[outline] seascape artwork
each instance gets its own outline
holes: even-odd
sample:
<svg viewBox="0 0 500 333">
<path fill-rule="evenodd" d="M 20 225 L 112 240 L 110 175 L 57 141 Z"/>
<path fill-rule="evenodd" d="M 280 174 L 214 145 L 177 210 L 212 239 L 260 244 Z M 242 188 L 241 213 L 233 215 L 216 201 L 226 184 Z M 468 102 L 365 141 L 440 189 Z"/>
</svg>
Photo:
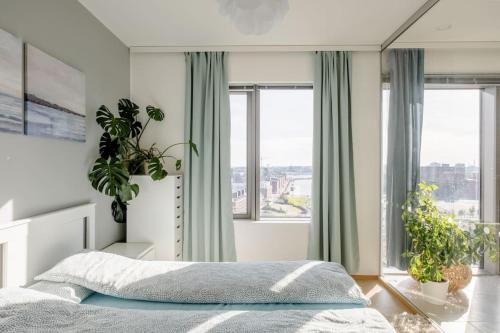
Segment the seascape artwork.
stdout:
<svg viewBox="0 0 500 333">
<path fill-rule="evenodd" d="M 0 132 L 18 133 L 23 134 L 23 45 L 21 40 L 6 32 L 0 29 Z"/>
<path fill-rule="evenodd" d="M 25 118 L 26 134 L 30 135 L 82 142 L 86 140 L 85 81 L 84 74 L 53 57 L 30 45 L 26 45 L 26 71 Z"/>
</svg>

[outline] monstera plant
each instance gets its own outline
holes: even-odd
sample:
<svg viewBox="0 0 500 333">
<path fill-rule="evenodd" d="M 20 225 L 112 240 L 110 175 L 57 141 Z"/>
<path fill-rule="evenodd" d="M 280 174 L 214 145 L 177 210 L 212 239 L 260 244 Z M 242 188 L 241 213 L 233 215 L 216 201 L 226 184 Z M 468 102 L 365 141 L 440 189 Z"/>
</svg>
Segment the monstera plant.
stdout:
<svg viewBox="0 0 500 333">
<path fill-rule="evenodd" d="M 128 202 L 136 197 L 139 193 L 139 186 L 131 182 L 131 175 L 148 175 L 155 181 L 165 178 L 168 174 L 165 168 L 166 159 L 173 159 L 177 170 L 181 169 L 181 160 L 171 155 L 168 151 L 173 147 L 179 145 L 189 145 L 193 152 L 198 155 L 197 146 L 191 141 L 171 145 L 161 150 L 154 143 L 147 149 L 141 147 L 141 139 L 150 122 L 160 122 L 164 120 L 166 114 L 160 109 L 153 106 L 147 106 L 145 110 L 147 119 L 144 125 L 139 119 L 141 113 L 139 106 L 127 99 L 120 99 L 118 103 L 118 117 L 103 104 L 96 113 L 96 121 L 104 131 L 99 141 L 99 151 L 100 157 L 96 159 L 88 176 L 93 188 L 106 195 L 114 197 L 111 207 L 114 220 L 119 223 L 125 223 Z"/>
</svg>

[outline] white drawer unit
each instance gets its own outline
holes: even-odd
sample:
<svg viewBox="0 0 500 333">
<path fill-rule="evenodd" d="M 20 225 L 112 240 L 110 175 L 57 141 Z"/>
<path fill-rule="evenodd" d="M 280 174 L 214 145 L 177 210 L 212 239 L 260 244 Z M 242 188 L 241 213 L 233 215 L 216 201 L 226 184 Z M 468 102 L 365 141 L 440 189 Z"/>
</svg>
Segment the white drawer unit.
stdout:
<svg viewBox="0 0 500 333">
<path fill-rule="evenodd" d="M 111 253 L 127 257 L 134 259 L 149 260 L 155 260 L 155 252 L 154 245 L 150 243 L 115 243 L 102 250 L 104 252 Z"/>
<path fill-rule="evenodd" d="M 127 242 L 138 242 L 153 243 L 157 260 L 182 260 L 183 204 L 183 195 L 182 176 L 176 175 L 174 176 L 168 176 L 164 179 L 160 181 L 154 181 L 148 176 L 132 176 L 132 183 L 137 183 L 140 188 L 138 197 L 131 201 L 128 207 L 127 220 Z"/>
</svg>

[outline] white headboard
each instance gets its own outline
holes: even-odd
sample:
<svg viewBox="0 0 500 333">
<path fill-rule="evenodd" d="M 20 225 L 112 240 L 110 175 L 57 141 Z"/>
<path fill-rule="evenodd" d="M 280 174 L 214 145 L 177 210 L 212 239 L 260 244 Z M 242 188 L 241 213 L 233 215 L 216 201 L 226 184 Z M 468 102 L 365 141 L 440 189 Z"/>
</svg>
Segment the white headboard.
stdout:
<svg viewBox="0 0 500 333">
<path fill-rule="evenodd" d="M 77 253 L 85 249 L 95 249 L 95 204 L 85 204 L 52 212 L 21 220 L 0 224 L 0 286 L 4 287 L 21 286 L 32 283 L 34 277 L 48 269 L 64 258 Z"/>
</svg>

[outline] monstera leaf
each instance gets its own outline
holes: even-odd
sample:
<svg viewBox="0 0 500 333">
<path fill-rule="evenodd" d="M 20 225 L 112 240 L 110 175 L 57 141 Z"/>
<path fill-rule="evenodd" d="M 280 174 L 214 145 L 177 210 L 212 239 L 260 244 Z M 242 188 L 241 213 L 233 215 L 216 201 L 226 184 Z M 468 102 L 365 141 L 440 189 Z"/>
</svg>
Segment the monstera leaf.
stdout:
<svg viewBox="0 0 500 333">
<path fill-rule="evenodd" d="M 147 171 L 153 180 L 160 180 L 164 178 L 168 175 L 167 171 L 165 170 L 164 169 L 163 165 L 159 158 L 154 157 L 156 158 L 149 159 L 147 162 Z"/>
<path fill-rule="evenodd" d="M 150 118 L 156 121 L 161 121 L 163 120 L 165 116 L 163 111 L 160 109 L 150 105 L 146 107 L 146 111 L 147 113 Z"/>
<path fill-rule="evenodd" d="M 109 133 L 105 131 L 101 137 L 99 145 L 99 152 L 101 157 L 107 160 L 108 158 L 112 157 L 117 157 L 120 151 L 120 143 L 118 139 L 116 138 L 113 139 Z"/>
<path fill-rule="evenodd" d="M 142 128 L 142 123 L 138 121 L 133 121 L 130 126 L 131 130 L 130 134 L 132 138 L 138 137 L 141 132 L 143 127 Z"/>
<path fill-rule="evenodd" d="M 107 160 L 103 158 L 98 158 L 95 162 L 93 168 L 89 174 L 89 178 L 93 187 L 93 188 L 106 195 L 113 196 L 118 195 L 123 185 L 128 183 L 130 177 L 128 172 L 119 159 L 113 158 Z"/>
<path fill-rule="evenodd" d="M 122 202 L 120 198 L 117 196 L 111 205 L 112 215 L 116 223 L 126 223 L 127 214 L 127 204 L 126 202 Z"/>
<path fill-rule="evenodd" d="M 96 114 L 96 120 L 99 125 L 107 132 L 112 136 L 125 137 L 129 136 L 130 130 L 130 125 L 129 121 L 125 118 L 118 118 L 113 115 L 106 106 L 102 105 L 98 110 Z"/>
<path fill-rule="evenodd" d="M 138 195 L 139 191 L 139 185 L 126 183 L 121 186 L 119 194 L 120 199 L 122 202 L 126 202 L 133 199 Z"/>
<path fill-rule="evenodd" d="M 176 160 L 176 165 L 175 163 L 176 171 L 179 171 L 181 169 L 182 165 L 182 160 Z"/>
<path fill-rule="evenodd" d="M 120 117 L 126 118 L 133 122 L 135 118 L 139 113 L 139 106 L 132 102 L 128 99 L 120 99 L 118 104 L 118 108 Z"/>
</svg>

